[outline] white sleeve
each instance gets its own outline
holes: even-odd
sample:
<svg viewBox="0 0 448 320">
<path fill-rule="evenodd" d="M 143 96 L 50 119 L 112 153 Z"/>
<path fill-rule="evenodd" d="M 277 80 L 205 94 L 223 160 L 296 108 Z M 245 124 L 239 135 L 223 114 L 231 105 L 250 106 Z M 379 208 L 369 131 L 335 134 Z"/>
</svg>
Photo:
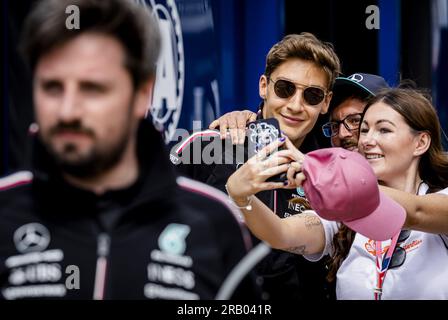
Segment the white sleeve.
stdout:
<svg viewBox="0 0 448 320">
<path fill-rule="evenodd" d="M 448 250 L 448 234 L 440 234 L 441 237 L 444 243 Z M 448 196 L 448 187 L 446 188 L 441 190 L 435 193 L 437 193 L 442 194 Z"/>
<path fill-rule="evenodd" d="M 437 192 L 435 193 L 445 194 L 443 195 L 448 195 L 448 186 L 447 188 L 440 190 Z"/>
<path fill-rule="evenodd" d="M 448 249 L 448 235 L 446 235 L 440 234 L 440 236 L 446 248 Z"/>
<path fill-rule="evenodd" d="M 308 260 L 312 262 L 316 262 L 322 259 L 324 256 L 329 255 L 333 255 L 333 239 L 334 235 L 338 232 L 339 228 L 339 223 L 335 221 L 330 221 L 319 217 L 322 223 L 324 229 L 325 239 L 325 245 L 324 249 L 322 253 L 313 254 L 311 255 L 304 255 L 303 257 Z M 307 212 L 317 215 L 315 212 L 311 210 Z"/>
</svg>

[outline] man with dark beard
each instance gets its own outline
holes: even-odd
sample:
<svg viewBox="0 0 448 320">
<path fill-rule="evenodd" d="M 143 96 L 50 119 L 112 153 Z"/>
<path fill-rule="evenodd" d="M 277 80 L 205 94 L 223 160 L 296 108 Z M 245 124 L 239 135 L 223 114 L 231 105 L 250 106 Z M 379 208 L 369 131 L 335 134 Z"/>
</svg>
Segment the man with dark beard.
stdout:
<svg viewBox="0 0 448 320">
<path fill-rule="evenodd" d="M 27 19 L 22 48 L 33 72 L 33 90 L 37 135 L 34 148 L 34 166 L 31 171 L 18 172 L 0 180 L 0 299 L 40 298 L 99 299 L 213 299 L 227 275 L 250 248 L 250 236 L 238 219 L 238 213 L 228 205 L 226 196 L 215 189 L 174 175 L 160 135 L 150 123 L 144 119 L 153 90 L 160 39 L 155 18 L 132 1 L 118 0 L 46 0 L 40 2 Z M 69 5 L 78 7 L 81 19 L 80 30 L 66 28 L 66 9 Z"/>
<path fill-rule="evenodd" d="M 325 136 L 331 139 L 332 146 L 339 147 L 353 151 L 357 151 L 359 131 L 358 131 L 362 114 L 369 98 L 373 96 L 381 90 L 389 87 L 387 83 L 381 76 L 364 73 L 355 73 L 348 77 L 340 77 L 336 78 L 333 91 L 333 98 L 329 106 L 330 122 L 324 124 L 322 128 Z"/>
</svg>

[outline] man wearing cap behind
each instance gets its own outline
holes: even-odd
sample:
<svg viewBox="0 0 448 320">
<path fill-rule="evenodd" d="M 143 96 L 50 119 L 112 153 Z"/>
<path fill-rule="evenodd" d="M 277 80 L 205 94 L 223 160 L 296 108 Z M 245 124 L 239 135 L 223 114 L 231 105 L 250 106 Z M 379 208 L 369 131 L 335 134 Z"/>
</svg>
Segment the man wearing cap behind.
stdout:
<svg viewBox="0 0 448 320">
<path fill-rule="evenodd" d="M 373 96 L 381 90 L 389 87 L 385 80 L 381 77 L 376 75 L 363 73 L 356 73 L 346 78 L 342 77 L 335 78 L 334 95 L 329 107 L 330 121 L 322 126 L 323 132 L 326 137 L 331 137 L 332 146 L 339 147 L 353 151 L 357 151 L 358 139 L 358 131 L 361 117 L 368 99 Z"/>
<path fill-rule="evenodd" d="M 380 93 L 367 105 L 362 126 L 359 146 L 361 154 L 338 148 L 331 148 L 314 151 L 304 156 L 299 154 L 289 140 L 273 143 L 238 169 L 228 180 L 227 187 L 229 194 L 238 206 L 251 201 L 251 207 L 242 209 L 248 226 L 254 234 L 274 247 L 304 255 L 311 261 L 318 261 L 328 252 L 332 257 L 330 277 L 336 278 L 336 291 L 338 299 L 448 299 L 448 218 L 442 213 L 419 218 L 418 228 L 400 230 L 405 222 L 406 214 L 402 207 L 380 192 L 377 185 L 377 179 L 382 184 L 402 191 L 419 195 L 433 192 L 448 195 L 448 159 L 441 146 L 440 127 L 434 108 L 424 96 L 415 90 L 405 89 L 390 89 Z M 277 173 L 280 169 L 286 171 L 291 186 L 302 186 L 314 210 L 305 215 L 281 219 L 271 214 L 253 194 L 272 187 L 272 182 L 264 182 L 266 172 Z M 238 183 L 257 165 L 264 169 L 257 174 L 258 184 Z M 280 165 L 282 156 L 298 160 L 288 166 Z M 287 150 L 275 152 L 285 142 Z M 355 234 L 344 226 L 356 230 Z"/>
</svg>

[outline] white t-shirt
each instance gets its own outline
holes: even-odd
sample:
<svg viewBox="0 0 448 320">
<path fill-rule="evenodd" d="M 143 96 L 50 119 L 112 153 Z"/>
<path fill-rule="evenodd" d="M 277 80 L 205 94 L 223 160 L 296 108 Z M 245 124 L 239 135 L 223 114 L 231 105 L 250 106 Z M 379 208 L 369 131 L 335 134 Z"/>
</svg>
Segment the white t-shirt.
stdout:
<svg viewBox="0 0 448 320">
<path fill-rule="evenodd" d="M 448 235 L 441 235 L 422 232 L 412 230 L 408 239 L 399 245 L 406 250 L 406 259 L 402 265 L 388 270 L 383 285 L 382 300 L 393 299 L 448 299 Z M 354 299 L 374 299 L 374 289 L 376 285 L 376 267 L 375 242 L 357 233 L 348 255 L 337 272 L 336 292 L 337 298 L 341 300 Z M 332 254 L 332 240 L 334 235 L 338 230 L 338 223 L 322 219 L 326 240 L 326 246 L 322 254 L 304 257 L 311 261 L 316 261 L 327 254 Z M 419 196 L 426 193 L 428 187 L 425 183 L 420 187 Z M 390 244 L 391 240 L 382 242 L 382 246 L 385 250 Z M 437 192 L 448 195 L 448 188 Z"/>
</svg>

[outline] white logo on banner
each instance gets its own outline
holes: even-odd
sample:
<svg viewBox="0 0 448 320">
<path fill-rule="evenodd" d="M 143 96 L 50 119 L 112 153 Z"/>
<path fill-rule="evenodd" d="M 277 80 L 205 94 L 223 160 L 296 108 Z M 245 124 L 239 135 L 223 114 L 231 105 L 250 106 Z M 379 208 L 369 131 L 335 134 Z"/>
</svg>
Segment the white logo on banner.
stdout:
<svg viewBox="0 0 448 320">
<path fill-rule="evenodd" d="M 184 54 L 184 48 L 180 20 L 176 4 L 174 0 L 166 0 L 164 5 L 160 3 L 156 3 L 156 0 L 150 0 L 150 5 L 152 12 L 158 23 L 161 35 L 161 50 L 157 66 L 156 83 L 155 81 L 154 94 L 151 109 L 151 113 L 156 126 L 159 127 L 163 126 L 165 131 L 165 142 L 169 142 L 175 132 L 180 118 L 184 92 L 185 71 Z M 143 0 L 139 1 L 147 7 L 149 5 Z"/>
</svg>

